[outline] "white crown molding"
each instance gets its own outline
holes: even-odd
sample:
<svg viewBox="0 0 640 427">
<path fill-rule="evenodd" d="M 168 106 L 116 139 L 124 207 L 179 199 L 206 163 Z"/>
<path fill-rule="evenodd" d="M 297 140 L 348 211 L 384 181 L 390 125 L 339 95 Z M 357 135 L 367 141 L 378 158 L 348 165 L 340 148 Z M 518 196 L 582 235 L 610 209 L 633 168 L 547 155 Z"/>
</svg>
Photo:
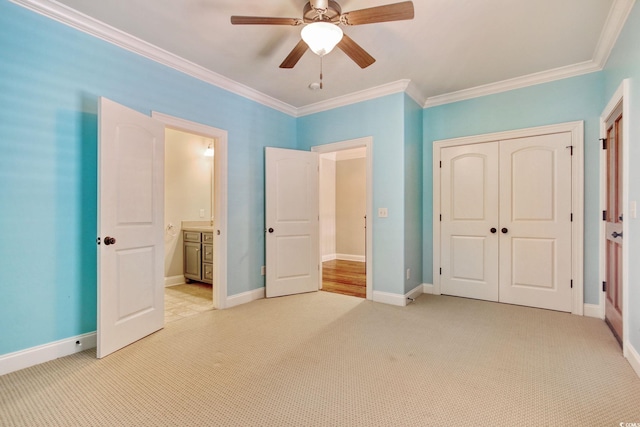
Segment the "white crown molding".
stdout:
<svg viewBox="0 0 640 427">
<path fill-rule="evenodd" d="M 502 81 L 453 92 L 428 98 L 423 106 L 425 108 L 461 101 L 518 89 L 540 84 L 577 76 L 602 70 L 601 66 L 593 61 L 587 61 L 580 63 L 540 72 Z"/>
<path fill-rule="evenodd" d="M 203 81 L 294 117 L 300 117 L 401 92 L 405 93 L 424 108 L 471 99 L 590 73 L 602 70 L 635 3 L 635 0 L 614 0 L 594 53 L 593 60 L 567 66 L 449 93 L 426 98 L 411 80 L 405 79 L 297 108 L 214 72 L 79 12 L 54 0 L 9 0 L 23 7 L 169 67 Z"/>
<path fill-rule="evenodd" d="M 615 0 L 610 10 L 595 50 L 593 60 L 603 69 L 608 59 L 619 36 L 635 3 L 635 0 Z"/>
<path fill-rule="evenodd" d="M 304 116 L 321 112 L 344 106 L 353 104 L 373 99 L 392 94 L 405 92 L 411 81 L 407 79 L 397 81 L 338 97 L 305 106 L 298 108 L 298 117 Z"/>
<path fill-rule="evenodd" d="M 10 0 L 16 4 L 98 38 L 186 74 L 198 79 L 292 116 L 296 117 L 296 108 L 292 106 L 214 72 L 131 35 L 75 10 L 54 0 Z"/>
</svg>

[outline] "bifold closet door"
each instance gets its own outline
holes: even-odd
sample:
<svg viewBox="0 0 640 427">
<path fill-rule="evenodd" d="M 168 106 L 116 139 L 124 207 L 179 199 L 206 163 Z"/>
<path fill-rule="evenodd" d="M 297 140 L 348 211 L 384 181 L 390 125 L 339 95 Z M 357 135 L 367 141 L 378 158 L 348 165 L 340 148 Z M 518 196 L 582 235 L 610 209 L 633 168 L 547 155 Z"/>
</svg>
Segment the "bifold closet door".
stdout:
<svg viewBox="0 0 640 427">
<path fill-rule="evenodd" d="M 498 142 L 443 148 L 441 152 L 441 217 L 441 293 L 451 295 L 494 301 L 498 301 L 498 192 L 499 169 L 498 164 Z"/>
<path fill-rule="evenodd" d="M 572 307 L 571 270 L 571 226 L 572 186 L 571 133 L 559 133 L 504 141 L 500 142 L 500 259 L 499 298 L 500 302 L 571 312 Z"/>
</svg>

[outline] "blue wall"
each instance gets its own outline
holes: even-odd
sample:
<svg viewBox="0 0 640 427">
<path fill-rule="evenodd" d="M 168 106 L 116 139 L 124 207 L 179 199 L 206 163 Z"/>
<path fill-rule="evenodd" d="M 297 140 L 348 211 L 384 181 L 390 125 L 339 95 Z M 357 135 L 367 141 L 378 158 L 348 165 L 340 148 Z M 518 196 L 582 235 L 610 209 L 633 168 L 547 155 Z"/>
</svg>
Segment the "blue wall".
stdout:
<svg viewBox="0 0 640 427">
<path fill-rule="evenodd" d="M 640 202 L 640 169 L 634 166 L 640 162 L 640 28 L 640 6 L 635 5 L 613 50 L 604 71 L 605 79 L 605 102 L 609 101 L 624 79 L 630 78 L 629 111 L 625 111 L 626 120 L 629 125 L 629 140 L 623 142 L 629 146 L 629 200 Z M 637 219 L 629 219 L 629 232 L 624 238 L 624 242 L 629 248 L 629 293 L 628 297 L 630 322 L 624 326 L 629 331 L 629 339 L 636 351 L 640 350 L 640 285 L 640 263 L 638 263 L 638 254 L 640 254 L 640 225 Z"/>
<path fill-rule="evenodd" d="M 423 271 L 423 245 L 422 238 L 423 230 L 422 221 L 423 213 L 422 209 L 423 201 L 422 181 L 423 171 L 422 157 L 423 147 L 422 140 L 423 136 L 422 109 L 413 99 L 405 95 L 404 111 L 405 115 L 404 135 L 404 175 L 405 179 L 404 208 L 405 215 L 404 234 L 404 247 L 405 269 L 410 269 L 410 279 L 405 278 L 404 294 L 408 293 L 422 283 Z"/>
<path fill-rule="evenodd" d="M 373 137 L 373 206 L 389 208 L 389 218 L 374 217 L 374 290 L 402 294 L 423 282 L 432 283 L 432 142 L 436 140 L 579 120 L 585 121 L 585 303 L 597 304 L 600 296 L 598 280 L 599 166 L 599 114 L 624 77 L 632 77 L 632 105 L 627 117 L 640 116 L 640 49 L 640 8 L 635 7 L 604 71 L 423 110 L 404 94 L 396 94 L 296 119 L 193 78 L 38 15 L 5 0 L 0 0 L 0 296 L 0 355 L 92 331 L 96 328 L 96 225 L 97 98 L 103 96 L 147 114 L 153 110 L 227 130 L 229 135 L 228 294 L 233 295 L 264 286 L 259 267 L 264 263 L 264 146 L 306 149 L 323 144 L 369 136 Z M 640 307 L 640 265 L 632 264 L 640 248 L 640 225 L 632 220 L 627 244 L 631 247 L 629 306 Z M 640 157 L 640 122 L 631 123 L 630 164 Z M 633 346 L 640 349 L 640 312 L 632 312 L 629 328 Z M 640 171 L 631 169 L 630 200 L 640 200 Z M 412 268 L 412 280 L 405 280 L 405 268 Z"/>
<path fill-rule="evenodd" d="M 371 136 L 373 140 L 373 207 L 374 211 L 373 226 L 373 290 L 404 295 L 404 244 L 403 240 L 404 232 L 404 105 L 405 94 L 400 93 L 298 118 L 298 149 L 307 150 L 313 146 Z M 388 207 L 389 218 L 378 218 L 376 213 L 379 207 Z"/>
<path fill-rule="evenodd" d="M 295 147 L 296 123 L 294 118 L 190 77 L 29 11 L 4 0 L 0 0 L 0 345 L 0 355 L 96 330 L 96 276 L 97 100 L 101 95 L 146 114 L 153 110 L 227 130 L 229 151 L 228 202 L 228 294 L 232 295 L 265 286 L 259 269 L 264 260 L 263 150 L 265 146 Z"/>
<path fill-rule="evenodd" d="M 423 267 L 425 271 L 424 282 L 433 284 L 431 272 L 433 235 L 432 218 L 432 157 L 432 143 L 438 140 L 582 120 L 584 121 L 585 193 L 585 229 L 584 242 L 585 246 L 584 283 L 585 303 L 598 304 L 599 298 L 598 254 L 599 204 L 599 117 L 604 105 L 604 75 L 600 72 L 497 94 L 425 109 L 424 114 L 424 179 L 423 183 L 424 199 L 424 249 Z"/>
</svg>

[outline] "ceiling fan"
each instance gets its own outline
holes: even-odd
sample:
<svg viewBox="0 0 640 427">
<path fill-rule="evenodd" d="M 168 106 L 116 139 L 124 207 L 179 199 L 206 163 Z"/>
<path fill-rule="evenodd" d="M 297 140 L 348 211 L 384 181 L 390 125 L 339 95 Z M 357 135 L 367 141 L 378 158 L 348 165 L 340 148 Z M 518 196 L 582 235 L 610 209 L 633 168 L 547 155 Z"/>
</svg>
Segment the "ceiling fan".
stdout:
<svg viewBox="0 0 640 427">
<path fill-rule="evenodd" d="M 363 69 L 376 62 L 374 58 L 340 29 L 339 25 L 345 26 L 414 19 L 414 9 L 412 1 L 408 1 L 363 9 L 343 13 L 339 4 L 332 0 L 311 0 L 303 7 L 303 18 L 260 17 L 252 16 L 231 16 L 231 23 L 235 25 L 285 25 L 298 26 L 305 25 L 302 32 L 302 38 L 281 64 L 279 68 L 293 68 L 303 55 L 309 48 L 320 56 L 330 52 L 335 45 Z M 321 34 L 315 36 L 315 31 Z"/>
</svg>

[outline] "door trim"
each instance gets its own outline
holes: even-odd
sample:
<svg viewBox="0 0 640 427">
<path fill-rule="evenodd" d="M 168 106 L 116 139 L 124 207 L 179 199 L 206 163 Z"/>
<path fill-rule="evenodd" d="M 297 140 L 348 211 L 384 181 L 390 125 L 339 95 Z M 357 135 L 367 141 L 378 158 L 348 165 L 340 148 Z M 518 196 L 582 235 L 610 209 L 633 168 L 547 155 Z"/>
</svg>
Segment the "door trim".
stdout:
<svg viewBox="0 0 640 427">
<path fill-rule="evenodd" d="M 214 171 L 214 227 L 220 231 L 220 235 L 216 235 L 214 260 L 215 270 L 213 283 L 214 295 L 214 307 L 218 309 L 227 308 L 227 225 L 228 187 L 227 183 L 228 167 L 228 135 L 227 131 L 154 111 L 152 111 L 152 117 L 170 128 L 214 139 L 214 147 L 215 153 L 214 160 L 215 164 Z"/>
<path fill-rule="evenodd" d="M 629 212 L 629 134 L 630 119 L 624 117 L 629 111 L 629 79 L 624 79 L 610 100 L 600 116 L 600 138 L 606 138 L 606 121 L 620 103 L 622 103 L 623 118 L 622 133 L 623 146 L 622 151 L 623 158 L 622 167 L 622 173 L 623 187 L 622 191 L 623 205 L 623 217 L 630 219 Z M 628 271 L 629 259 L 629 245 L 625 242 L 622 248 L 622 287 L 623 311 L 622 316 L 623 326 L 622 341 L 623 355 L 629 359 L 628 327 L 629 323 L 629 307 L 628 303 L 629 281 Z M 606 240 L 604 236 L 605 232 L 605 221 L 599 221 L 599 271 L 600 283 L 606 280 L 605 251 Z M 600 156 L 600 211 L 606 209 L 606 152 L 599 146 Z M 600 287 L 599 300 L 600 318 L 605 319 L 605 294 Z M 623 221 L 623 236 L 629 236 L 629 228 L 628 221 Z"/>
<path fill-rule="evenodd" d="M 373 137 L 369 136 L 361 138 L 337 142 L 321 145 L 311 147 L 311 151 L 316 152 L 320 154 L 346 150 L 355 148 L 366 147 L 366 252 L 367 256 L 366 269 L 366 300 L 372 300 L 373 296 L 373 187 L 372 183 L 373 179 Z M 318 289 L 321 289 L 322 279 L 322 268 L 320 271 Z"/>
<path fill-rule="evenodd" d="M 584 315 L 584 291 L 583 274 L 584 252 L 583 242 L 584 204 L 584 156 L 583 152 L 584 138 L 584 121 L 576 121 L 551 125 L 463 137 L 433 141 L 433 148 L 433 286 L 433 294 L 441 295 L 439 269 L 441 264 L 440 253 L 441 236 L 440 231 L 440 171 L 441 149 L 446 147 L 475 144 L 564 132 L 570 132 L 573 149 L 572 174 L 572 209 L 573 213 L 572 232 L 572 264 L 571 268 L 573 281 L 572 302 L 571 314 Z"/>
</svg>

